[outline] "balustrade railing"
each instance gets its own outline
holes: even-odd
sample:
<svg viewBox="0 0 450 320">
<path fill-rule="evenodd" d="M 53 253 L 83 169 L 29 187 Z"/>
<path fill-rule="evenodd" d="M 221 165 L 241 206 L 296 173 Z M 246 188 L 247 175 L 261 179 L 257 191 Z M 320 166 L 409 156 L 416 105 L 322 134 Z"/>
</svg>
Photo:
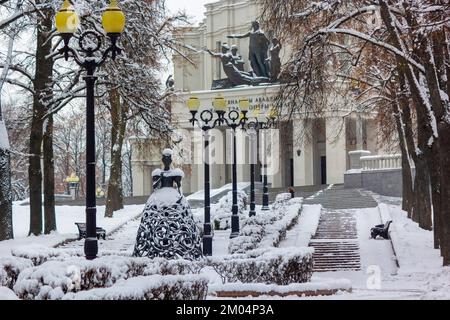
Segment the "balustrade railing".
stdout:
<svg viewBox="0 0 450 320">
<path fill-rule="evenodd" d="M 365 156 L 360 158 L 362 169 L 367 171 L 371 170 L 390 169 L 397 169 L 402 167 L 402 156 L 399 154 L 395 154 L 393 155 L 383 155 L 369 156 Z"/>
</svg>

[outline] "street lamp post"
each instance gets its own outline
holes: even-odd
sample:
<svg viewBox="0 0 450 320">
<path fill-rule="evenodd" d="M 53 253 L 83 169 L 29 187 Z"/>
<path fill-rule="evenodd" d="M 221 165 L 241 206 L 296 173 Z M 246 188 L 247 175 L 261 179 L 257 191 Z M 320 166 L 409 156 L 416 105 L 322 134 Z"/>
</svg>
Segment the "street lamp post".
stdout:
<svg viewBox="0 0 450 320">
<path fill-rule="evenodd" d="M 247 114 L 250 104 L 248 99 L 244 98 L 239 100 L 239 107 L 241 112 L 234 110 L 230 111 L 228 117 L 230 121 L 226 120 L 225 123 L 228 127 L 232 129 L 233 135 L 233 153 L 232 176 L 232 205 L 231 228 L 231 233 L 230 238 L 235 238 L 239 236 L 240 227 L 239 226 L 239 214 L 237 190 L 237 153 L 236 130 L 237 128 L 245 126 L 247 119 Z"/>
<path fill-rule="evenodd" d="M 56 27 L 64 42 L 64 47 L 59 50 L 59 53 L 64 55 L 66 61 L 71 57 L 81 67 L 86 70 L 86 76 L 83 78 L 86 84 L 86 236 L 84 248 L 85 255 L 88 260 L 92 260 L 96 258 L 98 251 L 98 244 L 96 230 L 96 184 L 95 173 L 96 169 L 95 156 L 95 95 L 94 91 L 97 78 L 94 74 L 97 68 L 104 64 L 110 54 L 113 61 L 122 50 L 117 46 L 117 41 L 125 27 L 125 15 L 119 8 L 117 4 L 117 0 L 111 0 L 110 4 L 103 14 L 102 23 L 104 29 L 111 41 L 110 46 L 101 53 L 102 40 L 100 34 L 94 31 L 86 31 L 81 34 L 79 40 L 79 46 L 81 53 L 69 46 L 71 39 L 78 28 L 79 24 L 79 20 L 78 16 L 69 0 L 65 0 L 60 10 L 56 16 Z"/>
<path fill-rule="evenodd" d="M 248 121 L 248 129 L 247 131 L 250 137 L 250 209 L 249 216 L 251 217 L 256 216 L 256 208 L 255 185 L 255 170 L 257 158 L 257 127 L 258 125 L 256 121 Z"/>
<path fill-rule="evenodd" d="M 206 157 L 204 163 L 204 170 L 205 174 L 204 179 L 204 224 L 203 251 L 204 255 L 212 255 L 212 227 L 210 219 L 210 178 L 209 155 L 209 136 L 208 131 L 219 126 L 226 125 L 233 128 L 233 141 L 234 145 L 233 166 L 233 190 L 232 225 L 232 230 L 231 237 L 236 237 L 239 233 L 239 221 L 237 201 L 237 176 L 235 168 L 236 164 L 236 145 L 235 130 L 240 126 L 245 124 L 248 107 L 244 100 L 240 104 L 241 112 L 234 110 L 228 111 L 228 118 L 225 117 L 227 106 L 226 100 L 223 97 L 219 96 L 213 99 L 213 106 L 214 112 L 210 110 L 205 110 L 200 113 L 200 119 L 196 118 L 200 107 L 200 100 L 196 97 L 191 97 L 187 104 L 192 116 L 190 121 L 194 127 L 197 122 L 199 127 L 204 133 L 204 144 Z M 217 115 L 215 119 L 214 111 Z"/>
<path fill-rule="evenodd" d="M 267 153 L 266 150 L 266 134 L 265 130 L 271 129 L 276 126 L 276 119 L 278 115 L 277 110 L 273 108 L 270 111 L 267 117 L 258 121 L 258 126 L 257 126 L 259 130 L 264 130 L 263 144 L 263 158 L 264 156 L 263 165 L 263 170 L 262 174 L 263 176 L 263 194 L 262 211 L 266 211 L 270 210 L 269 203 L 268 179 Z"/>
</svg>

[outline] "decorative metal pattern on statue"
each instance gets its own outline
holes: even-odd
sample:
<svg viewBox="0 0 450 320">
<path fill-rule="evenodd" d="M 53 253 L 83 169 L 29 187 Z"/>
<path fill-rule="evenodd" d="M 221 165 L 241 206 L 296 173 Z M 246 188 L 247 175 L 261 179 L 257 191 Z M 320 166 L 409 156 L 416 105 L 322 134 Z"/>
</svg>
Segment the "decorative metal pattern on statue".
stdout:
<svg viewBox="0 0 450 320">
<path fill-rule="evenodd" d="M 155 258 L 160 257 L 170 259 L 178 259 L 197 260 L 202 257 L 201 245 L 200 244 L 201 240 L 198 228 L 195 224 L 189 204 L 181 192 L 181 181 L 184 175 L 183 171 L 179 169 L 170 169 L 172 161 L 172 150 L 166 149 L 163 153 L 164 170 L 158 169 L 152 173 L 154 191 L 150 197 L 143 212 L 142 220 L 138 232 L 133 256 Z"/>
</svg>

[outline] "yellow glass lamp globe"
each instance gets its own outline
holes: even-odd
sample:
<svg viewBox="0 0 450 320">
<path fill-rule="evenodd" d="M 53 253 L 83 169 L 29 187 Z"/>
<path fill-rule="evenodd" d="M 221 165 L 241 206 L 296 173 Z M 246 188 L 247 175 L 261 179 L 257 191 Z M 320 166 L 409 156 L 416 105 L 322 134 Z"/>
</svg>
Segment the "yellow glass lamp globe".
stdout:
<svg viewBox="0 0 450 320">
<path fill-rule="evenodd" d="M 227 103 L 225 99 L 221 96 L 218 96 L 214 98 L 213 102 L 213 106 L 215 111 L 223 112 L 226 111 L 227 105 Z"/>
<path fill-rule="evenodd" d="M 62 34 L 71 34 L 75 33 L 79 25 L 79 18 L 72 5 L 69 0 L 65 0 L 61 8 L 55 17 L 55 21 L 56 27 L 58 32 Z"/>
<path fill-rule="evenodd" d="M 250 107 L 250 103 L 248 99 L 246 98 L 241 98 L 239 102 L 239 106 L 241 111 L 246 112 L 248 111 Z"/>
<path fill-rule="evenodd" d="M 192 96 L 194 97 L 190 97 L 187 103 L 187 105 L 190 111 L 198 111 L 200 107 L 200 100 L 196 97 Z"/>
<path fill-rule="evenodd" d="M 125 27 L 126 20 L 125 15 L 119 7 L 117 0 L 111 0 L 110 4 L 107 8 L 103 14 L 102 20 L 102 24 L 105 31 L 109 34 L 119 34 L 123 32 Z"/>
</svg>

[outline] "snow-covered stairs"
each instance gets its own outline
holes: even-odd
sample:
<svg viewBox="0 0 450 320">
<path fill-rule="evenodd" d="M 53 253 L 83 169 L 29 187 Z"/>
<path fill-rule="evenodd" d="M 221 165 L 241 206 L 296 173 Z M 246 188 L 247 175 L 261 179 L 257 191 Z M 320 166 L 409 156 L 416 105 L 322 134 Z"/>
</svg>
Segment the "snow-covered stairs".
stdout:
<svg viewBox="0 0 450 320">
<path fill-rule="evenodd" d="M 341 185 L 335 185 L 330 188 L 325 190 L 319 194 L 313 197 L 309 198 L 305 200 L 305 204 L 321 204 L 324 208 L 336 210 L 345 209 L 377 208 L 378 204 L 370 195 L 363 191 L 359 189 L 346 189 Z"/>
<path fill-rule="evenodd" d="M 314 259 L 314 272 L 320 272 L 361 270 L 361 264 L 359 250 L 359 244 L 356 223 L 356 216 L 352 213 L 340 210 L 323 210 L 315 236 L 311 240 L 309 246 L 315 248 Z"/>
</svg>

